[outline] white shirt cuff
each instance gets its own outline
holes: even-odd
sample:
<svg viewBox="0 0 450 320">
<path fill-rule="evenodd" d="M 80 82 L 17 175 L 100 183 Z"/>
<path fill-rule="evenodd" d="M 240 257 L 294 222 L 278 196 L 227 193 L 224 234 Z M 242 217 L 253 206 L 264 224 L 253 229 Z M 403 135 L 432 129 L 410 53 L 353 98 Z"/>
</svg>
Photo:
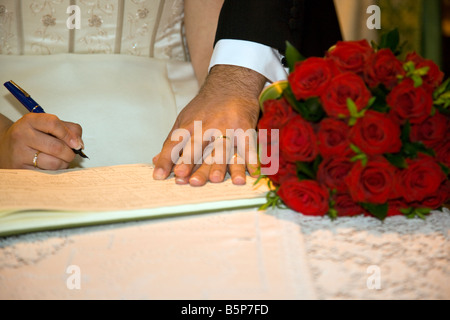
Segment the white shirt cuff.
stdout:
<svg viewBox="0 0 450 320">
<path fill-rule="evenodd" d="M 281 62 L 283 57 L 277 50 L 265 45 L 250 41 L 226 39 L 221 39 L 216 43 L 209 66 L 209 70 L 215 65 L 231 65 L 243 67 L 253 70 L 263 75 L 270 82 L 274 82 L 288 79 L 287 78 L 288 72 Z"/>
</svg>

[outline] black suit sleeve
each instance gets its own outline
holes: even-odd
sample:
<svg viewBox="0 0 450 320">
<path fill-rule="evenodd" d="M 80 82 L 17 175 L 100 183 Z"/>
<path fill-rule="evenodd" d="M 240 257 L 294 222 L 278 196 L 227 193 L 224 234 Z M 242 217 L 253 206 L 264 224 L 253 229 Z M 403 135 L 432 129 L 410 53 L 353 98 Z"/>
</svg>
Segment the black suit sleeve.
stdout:
<svg viewBox="0 0 450 320">
<path fill-rule="evenodd" d="M 260 43 L 275 48 L 284 53 L 287 40 L 291 43 L 305 56 L 323 56 L 325 52 L 341 38 L 341 33 L 333 0 L 225 0 L 220 16 L 216 36 L 216 42 L 221 39 L 234 39 L 251 41 Z"/>
</svg>

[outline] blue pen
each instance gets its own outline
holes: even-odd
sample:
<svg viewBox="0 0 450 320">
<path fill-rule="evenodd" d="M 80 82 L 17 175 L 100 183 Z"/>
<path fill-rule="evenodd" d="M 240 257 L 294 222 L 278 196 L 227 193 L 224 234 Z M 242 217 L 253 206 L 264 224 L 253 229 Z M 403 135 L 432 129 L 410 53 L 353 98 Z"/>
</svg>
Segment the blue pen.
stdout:
<svg viewBox="0 0 450 320">
<path fill-rule="evenodd" d="M 15 83 L 13 81 L 9 81 L 9 82 L 4 83 L 4 86 L 15 96 L 18 101 L 22 103 L 22 104 L 29 112 L 36 113 L 46 113 L 43 109 L 37 102 L 32 99 L 30 95 Z M 80 150 L 72 149 L 74 152 L 84 158 L 89 158 L 82 152 L 81 148 Z"/>
</svg>

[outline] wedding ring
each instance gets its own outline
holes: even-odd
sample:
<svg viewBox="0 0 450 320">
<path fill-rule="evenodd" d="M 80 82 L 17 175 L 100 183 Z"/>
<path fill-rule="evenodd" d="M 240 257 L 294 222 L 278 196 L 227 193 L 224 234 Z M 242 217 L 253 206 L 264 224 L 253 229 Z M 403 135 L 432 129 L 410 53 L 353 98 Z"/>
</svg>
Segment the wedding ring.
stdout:
<svg viewBox="0 0 450 320">
<path fill-rule="evenodd" d="M 216 137 L 215 140 L 216 141 L 220 139 L 226 139 L 231 140 L 228 136 L 222 135 L 223 136 Z"/>
<path fill-rule="evenodd" d="M 37 164 L 38 156 L 40 153 L 40 151 L 37 151 L 34 156 L 33 160 L 33 164 L 35 168 L 38 168 L 38 162 Z"/>
</svg>

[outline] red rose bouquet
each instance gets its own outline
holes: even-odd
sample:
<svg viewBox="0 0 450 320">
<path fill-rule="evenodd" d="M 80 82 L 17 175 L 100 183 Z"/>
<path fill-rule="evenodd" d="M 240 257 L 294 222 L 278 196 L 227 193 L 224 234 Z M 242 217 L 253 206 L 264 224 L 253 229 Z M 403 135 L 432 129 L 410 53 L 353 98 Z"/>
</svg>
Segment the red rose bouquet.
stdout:
<svg viewBox="0 0 450 320">
<path fill-rule="evenodd" d="M 444 75 L 435 63 L 413 52 L 400 59 L 399 32 L 395 30 L 381 37 L 380 44 L 370 44 L 366 41 L 340 41 L 322 57 L 303 58 L 297 50 L 288 44 L 286 56 L 290 70 L 288 81 L 269 86 L 261 95 L 260 101 L 263 113 L 258 125 L 258 129 L 279 130 L 279 134 L 259 142 L 267 148 L 277 145 L 279 169 L 276 174 L 260 177 L 269 179 L 270 192 L 265 207 L 283 205 L 306 215 L 328 216 L 335 218 L 340 216 L 371 215 L 381 219 L 395 215 L 404 215 L 408 217 L 423 217 L 433 210 L 442 208 L 450 200 L 450 79 L 444 82 Z M 261 168 L 272 164 L 261 164 Z"/>
</svg>

